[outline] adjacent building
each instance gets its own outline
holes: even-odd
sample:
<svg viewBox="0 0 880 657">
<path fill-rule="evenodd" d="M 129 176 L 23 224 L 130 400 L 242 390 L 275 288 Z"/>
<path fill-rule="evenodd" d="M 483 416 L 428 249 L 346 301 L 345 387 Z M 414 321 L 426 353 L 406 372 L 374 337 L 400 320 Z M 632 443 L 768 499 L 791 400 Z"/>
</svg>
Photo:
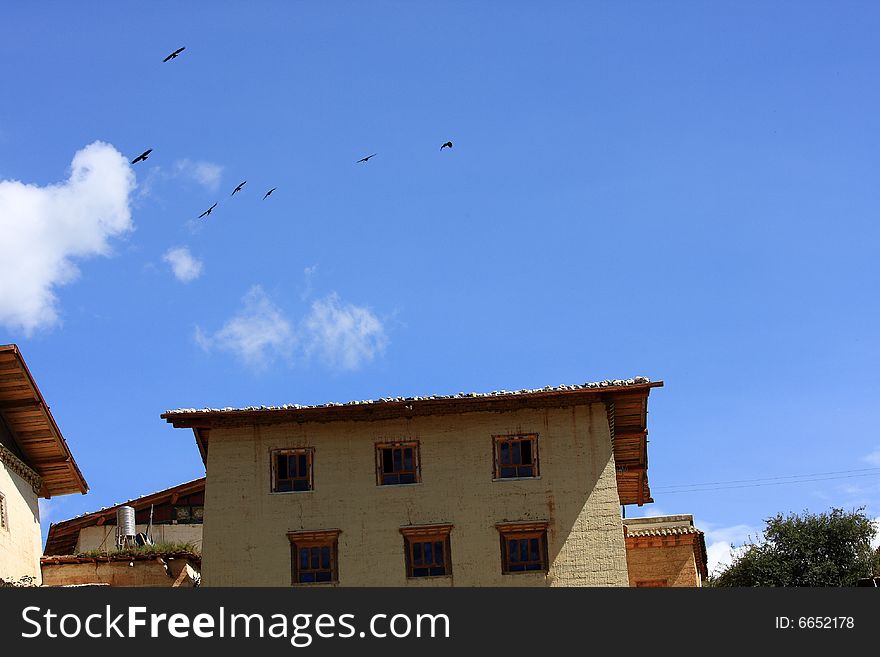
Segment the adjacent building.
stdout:
<svg viewBox="0 0 880 657">
<path fill-rule="evenodd" d="M 707 554 L 704 534 L 694 526 L 693 515 L 675 515 L 624 519 L 624 525 L 630 586 L 637 587 L 701 587 L 707 576 Z"/>
<path fill-rule="evenodd" d="M 87 493 L 88 486 L 37 385 L 16 345 L 0 345 L 0 580 L 21 581 L 24 577 L 36 583 L 40 582 L 41 529 L 38 499 L 73 493 Z"/>
<path fill-rule="evenodd" d="M 213 586 L 629 586 L 631 581 L 620 505 L 651 503 L 647 472 L 647 416 L 649 392 L 663 383 L 638 378 L 543 389 L 373 400 L 329 405 L 175 410 L 161 415 L 174 426 L 193 430 L 207 473 L 204 503 L 203 584 Z"/>
</svg>

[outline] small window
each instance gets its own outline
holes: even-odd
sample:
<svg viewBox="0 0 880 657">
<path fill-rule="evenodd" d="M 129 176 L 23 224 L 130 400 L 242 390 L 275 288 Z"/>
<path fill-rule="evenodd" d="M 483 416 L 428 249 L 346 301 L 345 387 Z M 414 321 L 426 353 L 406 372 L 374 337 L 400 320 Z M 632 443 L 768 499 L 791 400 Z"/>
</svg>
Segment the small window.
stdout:
<svg viewBox="0 0 880 657">
<path fill-rule="evenodd" d="M 500 532 L 502 557 L 502 573 L 514 573 L 535 571 L 548 572 L 547 539 L 547 523 L 506 523 L 495 526 Z"/>
<path fill-rule="evenodd" d="M 0 529 L 4 530 L 8 529 L 8 524 L 6 506 L 6 499 L 4 495 L 0 492 Z"/>
<path fill-rule="evenodd" d="M 174 519 L 179 524 L 198 524 L 203 522 L 203 506 L 199 505 L 179 505 L 174 507 Z"/>
<path fill-rule="evenodd" d="M 511 435 L 493 436 L 495 457 L 495 479 L 522 478 L 538 477 L 538 434 L 522 434 L 520 435 Z"/>
<path fill-rule="evenodd" d="M 401 442 L 399 443 L 389 443 L 377 444 L 377 481 L 378 485 L 414 484 L 420 481 L 419 442 Z"/>
<path fill-rule="evenodd" d="M 272 452 L 272 492 L 300 492 L 313 490 L 313 456 L 314 450 L 310 448 L 279 450 Z"/>
<path fill-rule="evenodd" d="M 334 583 L 338 581 L 337 558 L 337 552 L 339 529 L 315 532 L 292 532 L 287 534 L 291 544 L 292 578 L 293 584 Z"/>
<path fill-rule="evenodd" d="M 404 538 L 407 578 L 436 577 L 447 576 L 451 575 L 450 531 L 453 525 L 434 525 L 400 528 Z"/>
</svg>

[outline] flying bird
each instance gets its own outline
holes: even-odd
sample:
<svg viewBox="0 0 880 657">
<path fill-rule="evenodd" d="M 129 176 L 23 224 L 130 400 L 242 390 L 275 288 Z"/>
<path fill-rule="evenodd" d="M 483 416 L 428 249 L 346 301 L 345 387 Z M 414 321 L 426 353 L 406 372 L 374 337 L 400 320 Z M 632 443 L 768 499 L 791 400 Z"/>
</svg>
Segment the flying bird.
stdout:
<svg viewBox="0 0 880 657">
<path fill-rule="evenodd" d="M 165 58 L 163 59 L 163 63 L 173 59 L 177 57 L 181 53 L 185 50 L 185 47 L 181 47 L 170 54 Z"/>
<path fill-rule="evenodd" d="M 273 188 L 266 192 L 263 198 L 263 200 L 264 200 L 272 194 L 277 188 L 278 187 L 273 187 Z"/>
<path fill-rule="evenodd" d="M 246 183 L 248 181 L 244 181 L 238 185 L 233 191 L 231 195 L 232 196 L 236 193 L 240 191 Z"/>
<path fill-rule="evenodd" d="M 201 218 L 209 216 L 214 208 L 219 204 L 217 203 L 213 205 L 199 216 L 198 218 L 201 219 Z"/>
<path fill-rule="evenodd" d="M 450 150 L 453 146 L 452 142 L 450 141 L 446 141 L 448 142 L 443 143 L 440 148 L 441 152 L 444 148 L 450 148 Z"/>
<path fill-rule="evenodd" d="M 378 153 L 375 153 L 368 156 L 362 158 L 355 163 L 368 162 L 370 158 L 374 157 Z"/>
<path fill-rule="evenodd" d="M 146 160 L 149 156 L 153 149 L 149 149 L 144 152 L 131 161 L 131 164 L 135 164 L 138 162 Z"/>
</svg>

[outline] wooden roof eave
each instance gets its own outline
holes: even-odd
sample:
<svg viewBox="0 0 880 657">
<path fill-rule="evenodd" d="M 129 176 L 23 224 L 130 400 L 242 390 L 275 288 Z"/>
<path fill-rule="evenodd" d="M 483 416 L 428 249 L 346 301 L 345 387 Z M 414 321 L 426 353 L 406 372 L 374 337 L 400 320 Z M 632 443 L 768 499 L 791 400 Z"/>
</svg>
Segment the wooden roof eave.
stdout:
<svg viewBox="0 0 880 657">
<path fill-rule="evenodd" d="M 0 345 L 0 359 L 4 364 L 3 371 L 6 376 L 20 379 L 6 382 L 6 387 L 0 388 L 0 415 L 27 464 L 37 472 L 43 480 L 39 495 L 46 498 L 57 495 L 79 492 L 85 495 L 89 489 L 83 475 L 46 402 L 26 364 L 17 345 Z M 16 418 L 22 414 L 36 414 L 36 432 L 43 433 L 51 439 L 51 450 L 55 453 L 47 458 L 39 456 L 36 449 L 28 440 L 22 439 Z M 34 420 L 30 417 L 27 424 L 33 424 Z"/>
<path fill-rule="evenodd" d="M 347 421 L 369 421 L 460 413 L 510 410 L 522 408 L 542 408 L 565 407 L 602 401 L 610 393 L 642 394 L 654 387 L 663 386 L 663 381 L 612 387 L 530 392 L 468 397 L 425 399 L 409 399 L 368 403 L 289 408 L 194 410 L 190 412 L 175 411 L 163 413 L 159 416 L 176 428 L 205 429 L 209 428 L 264 424 Z"/>
</svg>

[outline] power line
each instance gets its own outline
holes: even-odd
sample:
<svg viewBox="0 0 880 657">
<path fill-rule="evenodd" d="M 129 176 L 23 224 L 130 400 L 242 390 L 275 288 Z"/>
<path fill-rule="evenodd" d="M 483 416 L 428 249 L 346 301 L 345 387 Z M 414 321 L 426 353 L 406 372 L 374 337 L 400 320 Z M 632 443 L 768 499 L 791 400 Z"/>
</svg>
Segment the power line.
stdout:
<svg viewBox="0 0 880 657">
<path fill-rule="evenodd" d="M 706 482 L 690 484 L 671 485 L 652 487 L 656 490 L 688 488 L 696 487 L 715 486 L 725 486 L 731 484 L 739 484 L 759 482 L 768 482 L 787 479 L 798 479 L 808 477 L 820 477 L 832 475 L 841 475 L 855 473 L 876 473 L 880 474 L 880 467 L 826 472 L 766 477 L 752 479 Z"/>
<path fill-rule="evenodd" d="M 722 486 L 706 488 L 699 488 L 680 490 L 662 491 L 663 495 L 686 493 L 703 492 L 736 489 L 803 483 L 844 479 L 863 477 L 873 477 L 880 476 L 880 472 L 868 473 L 845 475 L 785 481 L 777 481 L 762 483 L 757 483 L 728 486 Z"/>
</svg>

